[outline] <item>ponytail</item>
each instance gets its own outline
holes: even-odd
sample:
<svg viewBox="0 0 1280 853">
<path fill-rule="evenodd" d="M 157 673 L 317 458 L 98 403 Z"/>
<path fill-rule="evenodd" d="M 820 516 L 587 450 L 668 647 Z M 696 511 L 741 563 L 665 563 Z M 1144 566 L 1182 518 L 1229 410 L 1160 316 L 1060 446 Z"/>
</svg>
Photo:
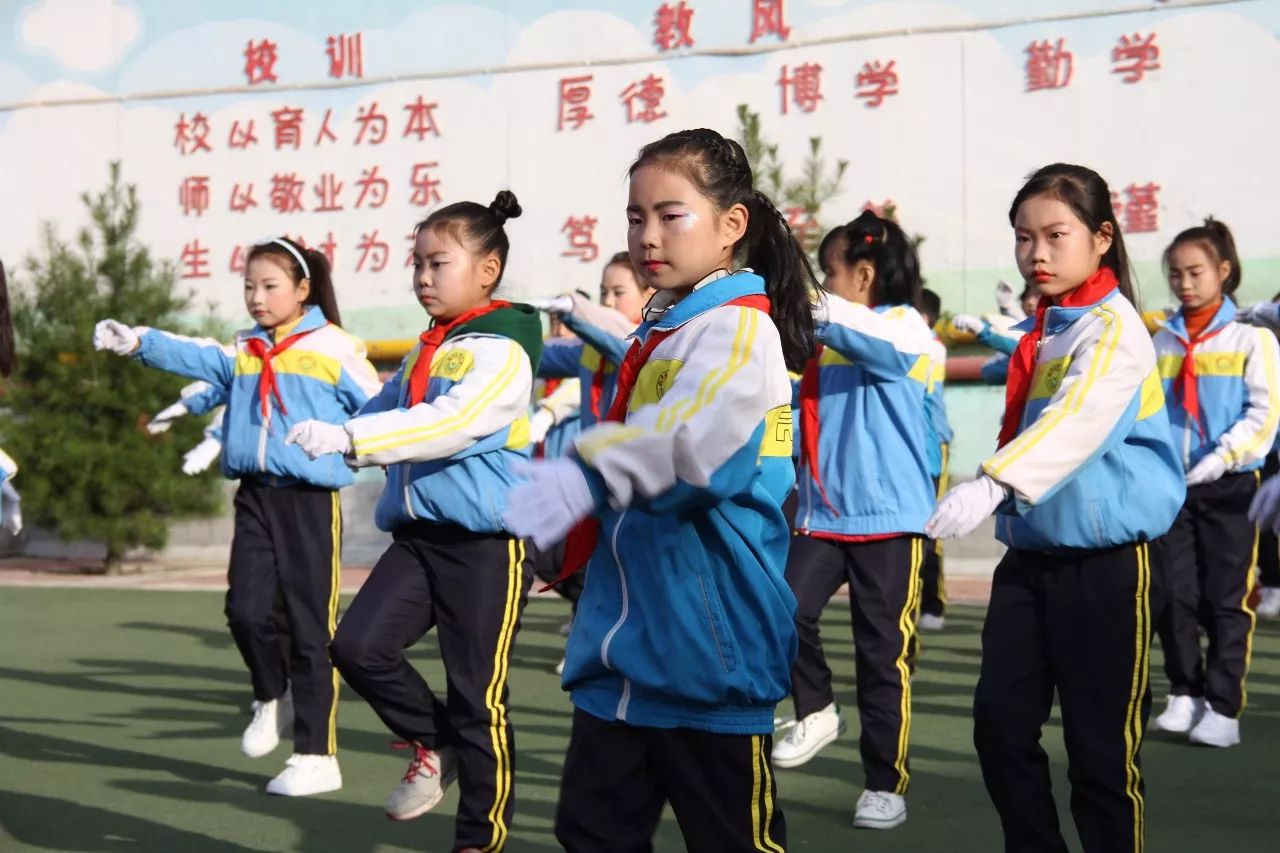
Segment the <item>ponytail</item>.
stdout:
<svg viewBox="0 0 1280 853">
<path fill-rule="evenodd" d="M 319 307 L 328 322 L 336 326 L 342 326 L 336 298 L 336 290 L 332 280 L 330 264 L 325 254 L 313 249 L 307 249 L 290 238 L 282 236 L 254 245 L 246 257 L 246 265 L 258 257 L 269 256 L 284 269 L 288 271 L 295 286 L 305 279 L 310 282 L 310 291 L 304 305 Z"/>
<path fill-rule="evenodd" d="M 746 248 L 745 265 L 762 277 L 771 303 L 771 316 L 778 330 L 788 370 L 800 372 L 815 349 L 815 341 L 811 299 L 817 288 L 816 276 L 810 258 L 794 235 L 787 221 L 765 194 L 755 189 L 746 204 L 749 216 L 747 233 L 744 241 Z"/>
<path fill-rule="evenodd" d="M 8 377 L 16 365 L 16 350 L 11 317 L 6 273 L 2 262 L 0 262 L 0 376 Z"/>
<path fill-rule="evenodd" d="M 1200 243 L 1219 262 L 1225 261 L 1229 263 L 1230 270 L 1222 285 L 1223 294 L 1232 295 L 1239 286 L 1242 279 L 1242 270 L 1233 236 L 1229 228 L 1220 221 L 1209 215 L 1204 221 L 1203 225 L 1190 228 L 1179 233 L 1164 251 L 1162 261 L 1167 275 L 1171 254 L 1177 245 L 1189 243 Z"/>
<path fill-rule="evenodd" d="M 909 237 L 895 221 L 878 215 L 870 210 L 864 210 L 857 218 L 834 229 L 825 236 L 819 248 L 819 257 L 825 258 L 828 250 L 841 251 L 845 265 L 852 266 L 860 260 L 869 262 L 874 270 L 871 298 L 874 305 L 906 305 L 920 309 L 923 285 L 918 255 Z"/>
<path fill-rule="evenodd" d="M 313 249 L 306 249 L 304 255 L 311 273 L 310 282 L 310 293 L 305 304 L 319 307 L 329 323 L 341 327 L 341 319 L 336 298 L 336 289 L 332 279 L 330 266 L 326 254 Z"/>
<path fill-rule="evenodd" d="M 714 131 L 703 128 L 675 132 L 644 147 L 628 172 L 631 177 L 642 166 L 653 162 L 688 179 L 720 212 L 741 203 L 748 211 L 747 233 L 736 248 L 735 264 L 740 260 L 763 278 L 771 304 L 771 317 L 778 331 L 788 369 L 799 372 L 816 348 L 811 299 L 818 286 L 812 264 L 785 219 L 767 196 L 755 189 L 750 164 L 742 145 Z"/>
</svg>

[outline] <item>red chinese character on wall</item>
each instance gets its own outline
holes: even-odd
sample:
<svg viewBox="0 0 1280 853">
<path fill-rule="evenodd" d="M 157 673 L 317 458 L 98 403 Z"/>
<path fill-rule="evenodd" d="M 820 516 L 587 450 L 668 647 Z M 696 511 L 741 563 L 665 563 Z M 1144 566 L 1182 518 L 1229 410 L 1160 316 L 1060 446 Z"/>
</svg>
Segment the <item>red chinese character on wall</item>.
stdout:
<svg viewBox="0 0 1280 853">
<path fill-rule="evenodd" d="M 276 173 L 272 178 L 271 201 L 272 209 L 280 213 L 300 212 L 304 210 L 302 199 L 302 195 L 305 185 L 303 180 L 298 178 L 295 172 L 289 173 Z"/>
<path fill-rule="evenodd" d="M 255 123 L 253 119 L 249 119 L 246 125 L 242 127 L 240 120 L 234 120 L 228 138 L 228 148 L 243 150 L 251 145 L 255 145 L 259 142 L 255 132 Z"/>
<path fill-rule="evenodd" d="M 414 265 L 416 245 L 416 233 L 412 232 L 406 235 L 406 239 L 409 244 L 408 252 L 406 257 L 405 268 L 412 268 Z"/>
<path fill-rule="evenodd" d="M 570 125 L 571 130 L 578 130 L 589 120 L 594 118 L 587 105 L 591 95 L 590 83 L 594 80 L 593 75 L 560 79 L 559 114 L 557 131 L 563 131 L 566 125 Z"/>
<path fill-rule="evenodd" d="M 336 243 L 332 231 L 327 233 L 325 241 L 321 243 L 316 247 L 318 251 L 325 255 L 331 270 L 335 268 L 336 248 Z"/>
<path fill-rule="evenodd" d="M 331 129 L 330 124 L 332 116 L 332 110 L 327 108 L 319 131 L 314 142 L 314 146 L 317 147 L 326 139 L 331 142 L 337 142 L 337 135 Z"/>
<path fill-rule="evenodd" d="M 425 102 L 420 94 L 413 103 L 405 105 L 403 109 L 409 113 L 402 139 L 415 134 L 420 143 L 428 133 L 436 137 L 441 135 L 434 117 L 434 111 L 439 105 L 435 102 Z"/>
<path fill-rule="evenodd" d="M 877 61 L 865 63 L 856 78 L 856 97 L 864 99 L 864 106 L 868 108 L 877 108 L 889 97 L 899 94 L 898 84 L 899 79 L 895 69 L 897 60 L 890 60 L 887 64 Z"/>
<path fill-rule="evenodd" d="M 369 207 L 380 208 L 385 204 L 389 191 L 389 184 L 387 180 L 379 175 L 379 167 L 375 164 L 372 168 L 363 170 L 361 177 L 357 182 L 357 186 L 360 187 L 360 193 L 355 204 L 356 208 L 364 207 L 366 198 L 370 198 Z"/>
<path fill-rule="evenodd" d="M 810 113 L 814 111 L 823 97 L 821 93 L 821 79 L 822 65 L 815 63 L 805 63 L 795 68 L 794 73 L 789 74 L 789 66 L 783 65 L 778 82 L 781 92 L 781 109 L 783 116 L 789 113 L 789 100 L 803 112 Z"/>
<path fill-rule="evenodd" d="M 363 144 L 367 133 L 369 136 L 368 143 L 372 145 L 380 144 L 385 140 L 388 130 L 388 120 L 386 115 L 378 112 L 378 104 L 375 100 L 365 108 L 359 108 L 356 120 L 359 127 L 354 145 Z"/>
<path fill-rule="evenodd" d="M 597 224 L 597 218 L 588 215 L 580 218 L 570 216 L 562 228 L 562 233 L 568 233 L 569 249 L 562 252 L 562 256 L 577 256 L 582 263 L 591 262 L 599 256 L 599 249 L 594 240 L 594 229 Z"/>
<path fill-rule="evenodd" d="M 209 249 L 201 244 L 198 238 L 184 245 L 180 257 L 181 270 L 181 279 L 210 278 L 208 257 Z"/>
<path fill-rule="evenodd" d="M 353 35 L 328 36 L 326 54 L 330 60 L 329 75 L 334 78 L 350 77 L 363 78 L 362 33 L 357 33 Z"/>
<path fill-rule="evenodd" d="M 664 2 L 658 9 L 655 15 L 655 31 L 654 42 L 660 51 L 666 51 L 682 47 L 693 47 L 695 43 L 691 33 L 691 26 L 694 10 L 681 0 L 675 5 Z"/>
<path fill-rule="evenodd" d="M 233 273 L 244 274 L 247 267 L 247 254 L 243 245 L 236 245 L 233 249 L 231 254 L 229 266 L 229 271 Z"/>
<path fill-rule="evenodd" d="M 1074 55 L 1065 49 L 1065 39 L 1059 38 L 1056 44 L 1046 40 L 1029 44 L 1025 51 L 1027 58 L 1025 66 L 1026 76 L 1025 91 L 1031 91 L 1064 88 L 1070 84 L 1073 75 Z"/>
<path fill-rule="evenodd" d="M 229 207 L 232 212 L 243 213 L 247 211 L 250 207 L 258 207 L 257 203 L 253 196 L 253 190 L 254 186 L 251 182 L 242 189 L 242 184 L 238 183 L 234 184 L 231 195 Z"/>
<path fill-rule="evenodd" d="M 206 115 L 196 112 L 189 123 L 184 112 L 175 124 L 175 132 L 174 147 L 178 148 L 181 155 L 185 156 L 202 151 L 212 151 L 207 139 L 210 132 L 210 128 Z"/>
<path fill-rule="evenodd" d="M 628 123 L 650 123 L 664 117 L 668 114 L 661 110 L 661 103 L 665 94 L 663 78 L 650 74 L 646 78 L 632 83 L 621 93 L 620 98 L 626 106 Z"/>
<path fill-rule="evenodd" d="M 431 175 L 430 169 L 438 168 L 438 162 L 433 161 L 424 163 L 418 163 L 413 166 L 410 183 L 413 191 L 410 198 L 411 204 L 423 207 L 442 200 L 439 191 L 441 181 Z"/>
<path fill-rule="evenodd" d="M 247 44 L 244 53 L 245 60 L 244 72 L 249 85 L 255 85 L 266 82 L 278 82 L 274 69 L 277 59 L 277 44 L 268 40 L 264 39 L 256 44 L 251 39 Z"/>
<path fill-rule="evenodd" d="M 1137 83 L 1143 79 L 1147 71 L 1160 69 L 1160 48 L 1155 42 L 1157 34 L 1153 32 L 1145 38 L 1137 32 L 1131 36 L 1122 35 L 1112 52 L 1113 74 L 1122 74 L 1122 82 L 1129 84 Z"/>
<path fill-rule="evenodd" d="M 784 0 L 753 0 L 752 19 L 752 29 L 749 42 L 754 43 L 757 39 L 770 34 L 778 36 L 779 40 L 784 41 L 789 37 L 790 29 L 785 22 Z"/>
<path fill-rule="evenodd" d="M 312 188 L 320 200 L 320 204 L 313 209 L 314 212 L 329 212 L 340 211 L 344 209 L 338 198 L 343 188 L 344 183 L 337 181 L 333 172 L 321 174 L 320 181 Z"/>
<path fill-rule="evenodd" d="M 301 126 L 304 115 L 303 110 L 299 108 L 283 107 L 271 113 L 275 126 L 275 148 L 278 150 L 285 147 L 291 147 L 296 150 L 300 147 L 301 139 Z"/>
<path fill-rule="evenodd" d="M 819 224 L 811 212 L 801 206 L 786 207 L 783 212 L 794 235 L 802 245 L 808 246 Z"/>
<path fill-rule="evenodd" d="M 1131 184 L 1123 190 L 1128 199 L 1123 208 L 1123 231 L 1129 233 L 1153 232 L 1158 230 L 1158 193 L 1162 187 L 1152 182 L 1143 185 Z"/>
<path fill-rule="evenodd" d="M 180 185 L 179 196 L 179 202 L 185 217 L 193 213 L 197 216 L 202 216 L 209 206 L 209 176 L 192 176 L 184 179 Z"/>
<path fill-rule="evenodd" d="M 372 262 L 370 271 L 379 272 L 386 268 L 389 258 L 389 245 L 384 241 L 379 240 L 379 231 L 375 228 L 372 233 L 363 234 L 360 242 L 357 247 L 361 254 L 356 266 L 356 272 L 363 272 L 367 263 Z"/>
</svg>

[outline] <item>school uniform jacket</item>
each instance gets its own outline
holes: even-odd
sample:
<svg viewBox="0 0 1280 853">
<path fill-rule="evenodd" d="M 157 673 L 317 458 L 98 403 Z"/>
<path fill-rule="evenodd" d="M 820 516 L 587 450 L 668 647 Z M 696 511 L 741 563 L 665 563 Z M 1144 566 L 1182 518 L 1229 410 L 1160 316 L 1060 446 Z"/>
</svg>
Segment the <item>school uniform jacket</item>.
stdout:
<svg viewBox="0 0 1280 853">
<path fill-rule="evenodd" d="M 664 335 L 637 376 L 624 423 L 607 422 L 581 434 L 574 450 L 597 499 L 601 532 L 586 572 L 584 588 L 568 643 L 563 681 L 576 707 L 599 718 L 661 728 L 683 727 L 720 733 L 761 734 L 772 732 L 774 707 L 789 693 L 790 669 L 797 647 L 794 625 L 795 600 L 783 576 L 790 536 L 780 507 L 795 482 L 791 454 L 791 388 L 776 328 L 764 310 L 731 304 L 737 298 L 764 295 L 763 280 L 748 270 L 714 279 L 658 315 L 659 298 L 634 336 L 641 342 Z"/>
<path fill-rule="evenodd" d="M 376 372 L 367 359 L 364 341 L 327 322 L 320 308 L 311 306 L 290 334 L 310 332 L 272 360 L 276 383 L 284 408 L 271 396 L 265 416 L 258 396 L 263 362 L 246 349 L 249 339 L 264 340 L 269 350 L 275 342 L 270 332 L 259 327 L 237 334 L 231 352 L 216 340 L 190 338 L 148 328 L 140 329 L 140 345 L 133 355 L 142 364 L 209 383 L 224 394 L 227 408 L 223 429 L 222 471 L 227 478 L 259 477 L 278 485 L 304 483 L 334 490 L 350 484 L 354 477 L 340 456 L 331 455 L 312 460 L 296 445 L 286 445 L 284 440 L 293 425 L 309 419 L 342 424 L 380 388 Z"/>
<path fill-rule="evenodd" d="M 636 327 L 620 312 L 594 303 L 575 294 L 573 311 L 562 316 L 563 323 L 578 336 L 577 340 L 567 339 L 547 342 L 538 370 L 538 378 L 578 378 L 580 383 L 579 429 L 586 429 L 598 423 L 608 411 L 616 388 L 617 368 L 626 354 L 627 340 Z"/>
<path fill-rule="evenodd" d="M 544 394 L 534 407 L 534 412 L 539 408 L 545 409 L 554 417 L 554 423 L 543 439 L 543 457 L 550 459 L 564 456 L 582 429 L 580 413 L 581 381 L 575 377 L 563 380 L 552 393 Z"/>
<path fill-rule="evenodd" d="M 1153 539 L 1166 533 L 1185 499 L 1185 474 L 1172 440 L 1153 344 L 1138 311 L 1115 289 L 1092 306 L 1048 308 L 1029 394 L 1016 437 L 982 464 L 982 471 L 1012 490 L 1014 499 L 1005 502 L 997 512 L 996 537 L 1009 547 L 1049 552 L 1076 549 L 1096 550 Z M 1035 318 L 1029 318 L 1014 329 L 1030 332 Z"/>
<path fill-rule="evenodd" d="M 935 479 L 941 477 L 946 464 L 944 457 L 944 446 L 949 445 L 953 438 L 953 432 L 947 416 L 944 392 L 947 362 L 947 350 L 936 335 L 932 335 L 927 352 L 930 362 L 930 372 L 926 390 L 926 420 L 928 439 L 928 459 L 930 476 Z"/>
<path fill-rule="evenodd" d="M 798 475 L 799 508 L 796 521 L 798 532 L 833 539 L 900 533 L 921 533 L 934 508 L 936 496 L 930 473 L 926 392 L 932 376 L 932 333 L 917 310 L 904 306 L 870 308 L 827 294 L 828 322 L 817 327 L 818 340 L 824 345 L 818 368 L 819 431 L 817 468 L 825 499 L 808 461 Z"/>
<path fill-rule="evenodd" d="M 456 525 L 481 534 L 502 532 L 506 493 L 516 479 L 510 472 L 511 463 L 530 456 L 528 409 L 537 355 L 513 337 L 465 331 L 444 341 L 434 353 L 424 400 L 409 407 L 410 378 L 422 346 L 414 346 L 396 373 L 346 426 L 353 439 L 353 463 L 358 466 L 386 466 L 387 483 L 375 509 L 375 524 L 386 532 L 417 520 Z M 534 310 L 524 305 L 508 308 L 527 335 L 540 344 L 541 323 Z"/>
<path fill-rule="evenodd" d="M 1190 417 L 1177 393 L 1177 378 L 1183 366 L 1188 338 L 1184 314 L 1180 311 L 1163 323 L 1153 339 L 1174 439 L 1184 467 L 1189 470 L 1209 453 L 1217 452 L 1227 464 L 1228 471 L 1241 472 L 1260 469 L 1275 440 L 1280 414 L 1280 347 L 1271 331 L 1234 322 L 1236 305 L 1228 297 L 1210 322 L 1194 352 L 1199 409 L 1199 423 Z"/>
</svg>

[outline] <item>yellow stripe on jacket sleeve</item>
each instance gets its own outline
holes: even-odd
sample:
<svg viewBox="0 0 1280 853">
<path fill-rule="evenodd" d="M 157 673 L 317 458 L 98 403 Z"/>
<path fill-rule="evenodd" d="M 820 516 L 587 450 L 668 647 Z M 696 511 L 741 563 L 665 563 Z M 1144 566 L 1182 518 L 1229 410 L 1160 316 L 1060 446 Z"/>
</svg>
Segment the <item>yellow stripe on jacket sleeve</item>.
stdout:
<svg viewBox="0 0 1280 853">
<path fill-rule="evenodd" d="M 364 456 L 409 444 L 427 441 L 445 434 L 460 430 L 475 421 L 516 378 L 519 372 L 521 348 L 512 341 L 505 364 L 486 387 L 455 415 L 422 425 L 368 437 L 354 444 L 357 455 Z"/>
</svg>

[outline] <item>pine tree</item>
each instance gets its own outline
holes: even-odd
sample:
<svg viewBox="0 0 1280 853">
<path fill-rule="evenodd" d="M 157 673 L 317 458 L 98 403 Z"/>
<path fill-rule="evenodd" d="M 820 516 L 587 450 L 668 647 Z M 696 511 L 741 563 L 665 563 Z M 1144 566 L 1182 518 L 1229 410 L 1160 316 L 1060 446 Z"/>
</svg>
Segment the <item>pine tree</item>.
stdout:
<svg viewBox="0 0 1280 853">
<path fill-rule="evenodd" d="M 163 548 L 172 519 L 217 513 L 222 502 L 216 471 L 192 478 L 181 473 L 181 452 L 200 441 L 201 424 L 194 418 L 180 419 L 168 433 L 152 437 L 143 429 L 150 415 L 177 399 L 185 379 L 142 367 L 125 358 L 92 350 L 92 332 L 97 320 L 109 317 L 131 324 L 179 330 L 193 296 L 176 293 L 172 265 L 156 263 L 135 237 L 140 213 L 135 186 L 121 183 L 119 164 L 113 162 L 105 191 L 81 196 L 92 220 L 71 245 L 60 240 L 51 225 L 44 225 L 42 252 L 27 261 L 25 279 L 13 293 L 13 317 L 19 357 L 0 415 L 0 440 L 21 466 L 23 509 L 28 522 L 50 529 L 66 540 L 88 538 L 106 541 L 106 571 L 115 571 L 128 548 Z"/>
</svg>

